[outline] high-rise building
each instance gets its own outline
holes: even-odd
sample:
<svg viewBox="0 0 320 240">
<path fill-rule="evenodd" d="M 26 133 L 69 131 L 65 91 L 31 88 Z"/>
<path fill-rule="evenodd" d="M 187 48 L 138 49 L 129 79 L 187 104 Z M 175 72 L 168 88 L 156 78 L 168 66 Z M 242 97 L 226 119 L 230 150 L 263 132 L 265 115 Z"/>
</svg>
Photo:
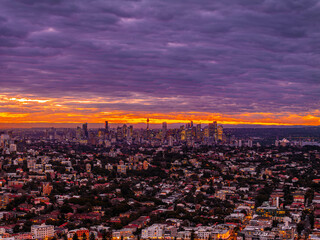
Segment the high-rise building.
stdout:
<svg viewBox="0 0 320 240">
<path fill-rule="evenodd" d="M 180 133 L 180 137 L 181 141 L 185 141 L 186 139 L 186 130 L 182 130 Z"/>
<path fill-rule="evenodd" d="M 133 127 L 131 124 L 128 128 L 128 135 L 126 136 L 131 137 L 133 136 Z"/>
<path fill-rule="evenodd" d="M 209 123 L 208 127 L 209 133 L 209 137 L 212 138 L 214 137 L 215 129 L 214 124 L 213 123 Z"/>
<path fill-rule="evenodd" d="M 214 136 L 213 136 L 216 141 L 219 139 L 218 134 L 218 130 L 217 121 L 215 121 L 213 122 L 214 130 Z"/>
<path fill-rule="evenodd" d="M 205 138 L 209 138 L 210 134 L 209 127 L 205 127 L 207 128 L 204 128 L 204 136 Z"/>
<path fill-rule="evenodd" d="M 223 127 L 224 126 L 220 125 L 217 127 L 217 140 L 218 140 L 222 141 L 223 139 Z"/>
<path fill-rule="evenodd" d="M 122 135 L 125 139 L 128 135 L 128 129 L 126 124 L 124 124 L 122 128 Z"/>
<path fill-rule="evenodd" d="M 201 139 L 202 132 L 201 131 L 201 124 L 197 124 L 196 129 L 196 137 L 197 139 Z"/>
<path fill-rule="evenodd" d="M 105 121 L 105 129 L 107 133 L 109 130 L 109 128 L 108 121 Z"/>
<path fill-rule="evenodd" d="M 162 138 L 165 138 L 166 137 L 167 129 L 167 124 L 168 123 L 164 122 L 162 124 Z"/>
<path fill-rule="evenodd" d="M 186 124 L 186 129 L 191 129 L 193 126 L 193 121 L 189 121 L 191 122 Z"/>
<path fill-rule="evenodd" d="M 82 129 L 79 127 L 77 127 L 76 132 L 76 137 L 79 141 L 81 139 L 83 134 L 82 133 Z"/>
<path fill-rule="evenodd" d="M 86 123 L 82 125 L 83 135 L 84 133 L 85 138 L 88 138 L 88 124 Z"/>
<path fill-rule="evenodd" d="M 122 127 L 118 126 L 117 128 L 116 135 L 116 139 L 118 140 L 122 140 L 123 138 L 123 132 Z"/>
</svg>

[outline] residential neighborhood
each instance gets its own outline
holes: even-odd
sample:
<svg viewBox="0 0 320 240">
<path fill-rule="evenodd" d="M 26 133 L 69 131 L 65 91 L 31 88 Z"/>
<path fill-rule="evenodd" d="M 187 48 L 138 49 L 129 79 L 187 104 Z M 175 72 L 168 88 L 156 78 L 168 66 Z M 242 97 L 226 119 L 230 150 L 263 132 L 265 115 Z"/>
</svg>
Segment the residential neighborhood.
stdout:
<svg viewBox="0 0 320 240">
<path fill-rule="evenodd" d="M 294 140 L 276 140 L 271 145 L 262 145 L 254 139 L 248 144 L 239 146 L 239 142 L 249 142 L 244 138 L 227 136 L 227 129 L 220 139 L 214 130 L 212 137 L 206 138 L 204 134 L 210 126 L 192 134 L 193 128 L 191 124 L 184 129 L 134 130 L 130 136 L 128 129 L 123 135 L 113 138 L 112 134 L 120 131 L 116 129 L 110 129 L 102 135 L 100 130 L 96 132 L 90 130 L 88 134 L 82 129 L 76 129 L 73 137 L 72 130 L 30 130 L 1 133 L 0 182 L 1 187 L 0 200 L 0 238 L 5 240 L 40 239 L 91 239 L 135 240 L 142 239 L 208 240 L 213 239 L 320 239 L 320 149 L 315 140 L 313 145 L 304 145 Z M 187 132 L 188 137 L 180 139 Z M 86 136 L 92 136 L 89 142 Z"/>
</svg>

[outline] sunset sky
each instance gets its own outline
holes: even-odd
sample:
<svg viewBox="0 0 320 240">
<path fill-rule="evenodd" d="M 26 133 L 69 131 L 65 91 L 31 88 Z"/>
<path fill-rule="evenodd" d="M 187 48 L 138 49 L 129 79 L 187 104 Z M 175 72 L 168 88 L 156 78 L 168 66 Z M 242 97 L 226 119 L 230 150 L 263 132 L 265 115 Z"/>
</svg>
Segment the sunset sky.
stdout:
<svg viewBox="0 0 320 240">
<path fill-rule="evenodd" d="M 315 0 L 108 0 L 0 0 L 0 127 L 10 123 L 78 123 L 82 122 L 97 123 L 107 120 L 112 123 L 142 123 L 149 117 L 151 123 L 182 123 L 192 120 L 196 123 L 208 123 L 215 120 L 222 124 L 305 125 L 320 125 L 320 1 Z"/>
</svg>

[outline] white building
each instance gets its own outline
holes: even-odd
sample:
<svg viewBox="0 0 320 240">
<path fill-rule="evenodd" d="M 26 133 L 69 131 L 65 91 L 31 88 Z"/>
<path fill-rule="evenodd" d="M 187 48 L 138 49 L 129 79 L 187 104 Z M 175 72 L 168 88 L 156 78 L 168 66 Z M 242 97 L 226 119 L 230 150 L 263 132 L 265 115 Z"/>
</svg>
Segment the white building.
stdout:
<svg viewBox="0 0 320 240">
<path fill-rule="evenodd" d="M 164 232 L 166 225 L 164 224 L 153 224 L 153 225 L 142 230 L 141 238 L 143 239 L 156 238 L 163 238 L 164 234 Z"/>
<path fill-rule="evenodd" d="M 35 225 L 31 226 L 31 233 L 34 239 L 42 239 L 52 237 L 54 236 L 54 226 L 52 225 L 47 225 L 43 224 L 41 225 Z"/>
<path fill-rule="evenodd" d="M 16 152 L 17 150 L 17 145 L 15 144 L 10 144 L 9 150 L 11 151 L 9 152 Z"/>
</svg>

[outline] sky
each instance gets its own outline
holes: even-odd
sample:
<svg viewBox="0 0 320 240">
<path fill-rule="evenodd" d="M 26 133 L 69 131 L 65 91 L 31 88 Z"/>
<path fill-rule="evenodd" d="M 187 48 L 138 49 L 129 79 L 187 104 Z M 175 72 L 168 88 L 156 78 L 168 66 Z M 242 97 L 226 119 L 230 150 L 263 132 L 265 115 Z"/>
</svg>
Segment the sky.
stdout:
<svg viewBox="0 0 320 240">
<path fill-rule="evenodd" d="M 208 123 L 214 121 L 223 124 L 304 125 L 320 125 L 320 0 L 123 0 L 111 1 L 105 0 L 0 0 L 0 125 L 19 123 L 78 123 L 82 122 L 97 123 L 107 120 L 111 123 L 141 123 L 150 117 L 150 123 L 182 123 L 192 120 L 196 123 Z"/>
</svg>

